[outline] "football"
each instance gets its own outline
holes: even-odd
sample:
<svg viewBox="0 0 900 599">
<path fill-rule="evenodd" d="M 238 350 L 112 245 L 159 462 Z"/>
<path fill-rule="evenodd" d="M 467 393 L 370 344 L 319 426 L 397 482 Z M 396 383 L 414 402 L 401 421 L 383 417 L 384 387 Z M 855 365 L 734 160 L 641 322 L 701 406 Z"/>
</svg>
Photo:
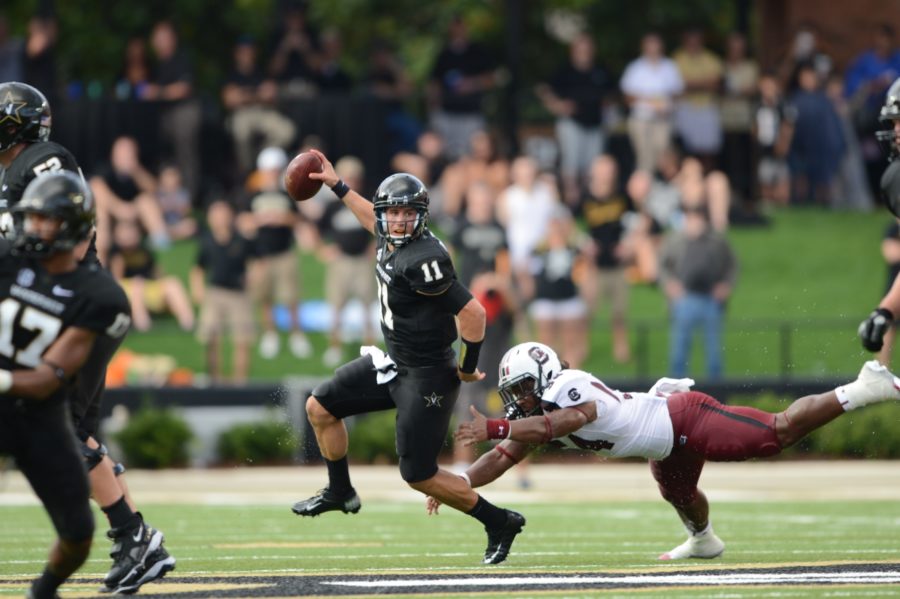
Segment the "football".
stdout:
<svg viewBox="0 0 900 599">
<path fill-rule="evenodd" d="M 322 172 L 323 165 L 320 159 L 314 154 L 310 152 L 303 152 L 294 157 L 286 168 L 284 178 L 284 185 L 287 192 L 294 201 L 303 201 L 309 199 L 317 193 L 322 185 L 322 180 L 308 178 L 311 172 Z"/>
</svg>

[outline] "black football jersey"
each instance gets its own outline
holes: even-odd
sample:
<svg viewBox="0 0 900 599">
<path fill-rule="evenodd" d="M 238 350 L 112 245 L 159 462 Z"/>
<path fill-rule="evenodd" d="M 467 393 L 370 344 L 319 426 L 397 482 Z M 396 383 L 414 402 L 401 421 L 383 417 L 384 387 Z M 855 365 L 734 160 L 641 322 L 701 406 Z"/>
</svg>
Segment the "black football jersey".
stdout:
<svg viewBox="0 0 900 599">
<path fill-rule="evenodd" d="M 0 321 L 0 368 L 11 370 L 35 367 L 39 364 L 44 353 L 68 327 L 79 327 L 112 337 L 121 337 L 128 331 L 131 321 L 130 305 L 122 288 L 107 271 L 95 264 L 80 264 L 74 271 L 53 275 L 44 270 L 39 261 L 8 255 L 0 255 Z M 61 401 L 66 393 L 61 387 L 50 400 Z"/>
<path fill-rule="evenodd" d="M 414 367 L 437 365 L 455 357 L 452 345 L 458 335 L 454 315 L 444 305 L 440 298 L 457 278 L 450 256 L 443 243 L 427 230 L 420 237 L 390 252 L 385 238 L 378 237 L 376 276 L 382 330 L 390 356 L 399 364 Z"/>
<path fill-rule="evenodd" d="M 0 186 L 0 209 L 8 209 L 19 202 L 25 189 L 29 183 L 41 173 L 61 170 L 78 171 L 78 165 L 73 155 L 64 147 L 54 142 L 47 141 L 30 144 L 15 158 L 7 170 Z"/>
</svg>

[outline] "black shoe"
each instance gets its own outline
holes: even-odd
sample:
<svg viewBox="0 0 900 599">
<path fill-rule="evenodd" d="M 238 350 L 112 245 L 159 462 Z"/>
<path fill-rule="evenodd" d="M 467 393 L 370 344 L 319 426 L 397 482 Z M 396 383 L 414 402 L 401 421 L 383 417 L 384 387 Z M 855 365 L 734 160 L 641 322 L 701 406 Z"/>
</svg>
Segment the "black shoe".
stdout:
<svg viewBox="0 0 900 599">
<path fill-rule="evenodd" d="M 338 496 L 334 494 L 326 487 L 311 498 L 297 502 L 293 505 L 292 510 L 295 514 L 303 516 L 316 516 L 324 512 L 340 510 L 345 513 L 356 513 L 360 510 L 361 504 L 360 499 L 353 488 L 345 496 Z"/>
<path fill-rule="evenodd" d="M 520 514 L 511 510 L 505 510 L 507 515 L 506 523 L 501 527 L 494 529 L 485 528 L 488 536 L 488 542 L 483 561 L 484 564 L 498 564 L 502 562 L 507 558 L 513 542 L 516 537 L 522 530 L 526 523 L 526 519 Z"/>
<path fill-rule="evenodd" d="M 143 573 L 146 560 L 162 545 L 163 536 L 161 532 L 141 521 L 140 526 L 130 529 L 115 529 L 108 531 L 107 536 L 114 541 L 110 555 L 113 559 L 113 565 L 103 581 L 107 591 L 113 591 L 125 584 L 131 584 L 140 578 Z"/>
<path fill-rule="evenodd" d="M 130 580 L 126 580 L 120 583 L 113 591 L 116 594 L 131 594 L 135 593 L 145 584 L 162 578 L 170 571 L 175 569 L 176 560 L 167 551 L 162 544 L 154 551 L 148 555 L 139 571 L 137 576 L 133 576 Z"/>
</svg>

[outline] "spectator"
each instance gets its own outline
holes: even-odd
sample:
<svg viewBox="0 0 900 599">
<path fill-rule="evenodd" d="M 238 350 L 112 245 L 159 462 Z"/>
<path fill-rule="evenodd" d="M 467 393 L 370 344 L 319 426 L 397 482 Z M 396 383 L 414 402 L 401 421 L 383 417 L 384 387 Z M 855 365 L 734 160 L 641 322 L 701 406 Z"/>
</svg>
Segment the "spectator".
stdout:
<svg viewBox="0 0 900 599">
<path fill-rule="evenodd" d="M 832 180 L 846 149 L 846 143 L 837 113 L 828 98 L 820 89 L 820 83 L 812 63 L 802 63 L 796 75 L 797 87 L 790 100 L 797 112 L 793 135 L 788 157 L 791 174 L 791 196 L 793 202 L 826 205 L 830 204 L 830 188 Z"/>
<path fill-rule="evenodd" d="M 330 368 L 344 362 L 341 336 L 343 311 L 349 300 L 355 297 L 365 305 L 364 338 L 366 344 L 372 344 L 375 336 L 368 310 L 375 298 L 374 280 L 371 275 L 371 261 L 374 256 L 374 245 L 372 235 L 365 229 L 347 206 L 332 193 L 318 224 L 318 228 L 323 241 L 319 254 L 321 261 L 327 265 L 325 272 L 325 287 L 326 299 L 333 315 L 329 339 L 329 346 L 322 356 L 323 363 Z M 356 157 L 346 156 L 337 161 L 335 168 L 337 175 L 353 189 L 364 190 L 364 165 Z"/>
<path fill-rule="evenodd" d="M 881 244 L 881 252 L 887 266 L 885 294 L 886 296 L 900 273 L 900 219 L 895 218 L 885 231 Z M 894 344 L 896 340 L 896 323 L 892 323 L 884 336 L 882 348 L 877 355 L 878 362 L 887 366 L 891 365 Z"/>
<path fill-rule="evenodd" d="M 321 46 L 317 69 L 316 81 L 320 92 L 327 93 L 346 93 L 350 91 L 355 83 L 347 71 L 341 66 L 342 44 L 340 33 L 334 29 L 330 29 L 323 32 L 320 42 Z"/>
<path fill-rule="evenodd" d="M 681 167 L 675 179 L 681 198 L 682 208 L 704 207 L 712 227 L 717 232 L 723 233 L 728 229 L 731 199 L 730 194 L 730 184 L 727 176 L 722 171 L 713 171 L 705 175 L 703 166 L 697 158 L 690 157 L 683 159 Z"/>
<path fill-rule="evenodd" d="M 37 14 L 28 20 L 28 31 L 25 46 L 23 69 L 25 82 L 44 92 L 51 106 L 57 106 L 57 78 L 56 47 L 58 39 L 58 28 L 56 18 L 49 14 Z"/>
<path fill-rule="evenodd" d="M 439 53 L 431 73 L 428 89 L 431 125 L 445 141 L 447 154 L 453 159 L 460 157 L 468 150 L 468 143 L 474 131 L 485 129 L 485 120 L 482 107 L 483 94 L 495 86 L 494 62 L 490 53 L 479 44 L 470 41 L 466 25 L 461 16 L 455 16 L 450 22 L 447 42 Z"/>
<path fill-rule="evenodd" d="M 595 64 L 595 48 L 593 40 L 589 34 L 581 33 L 570 44 L 569 61 L 558 69 L 548 84 L 540 84 L 535 91 L 546 109 L 556 117 L 556 136 L 560 151 L 560 170 L 562 178 L 563 196 L 571 206 L 575 203 L 587 176 L 592 160 L 603 152 L 605 143 L 602 127 L 602 112 L 604 97 L 610 92 L 611 82 L 606 70 Z"/>
<path fill-rule="evenodd" d="M 715 160 L 721 148 L 722 142 L 722 130 L 718 107 L 719 93 L 722 82 L 723 68 L 721 59 L 704 46 L 703 32 L 698 29 L 690 29 L 684 34 L 682 46 L 674 53 L 673 59 L 679 70 L 684 86 L 684 94 L 678 101 L 675 112 L 675 128 L 687 154 L 693 155 L 699 158 L 707 171 L 715 167 Z"/>
<path fill-rule="evenodd" d="M 421 132 L 421 124 L 406 110 L 405 103 L 413 96 L 414 86 L 405 66 L 398 58 L 392 48 L 385 41 L 378 41 L 374 45 L 369 56 L 369 65 L 365 80 L 366 89 L 370 95 L 383 101 L 387 105 L 386 125 L 391 138 L 389 152 L 392 157 L 400 152 L 409 153 L 415 151 L 417 140 Z"/>
<path fill-rule="evenodd" d="M 118 100 L 143 99 L 147 91 L 147 87 L 154 79 L 150 66 L 144 39 L 138 35 L 127 39 L 122 67 L 116 79 L 115 95 Z"/>
<path fill-rule="evenodd" d="M 658 254 L 661 243 L 664 223 L 668 227 L 672 214 L 667 210 L 657 210 L 658 196 L 654 191 L 655 183 L 650 175 L 644 171 L 634 171 L 626 184 L 626 192 L 637 212 L 622 219 L 624 228 L 622 240 L 623 254 L 632 258 L 634 264 L 625 272 L 628 282 L 655 283 L 658 277 Z M 678 197 L 676 190 L 674 198 L 677 205 Z"/>
<path fill-rule="evenodd" d="M 253 168 L 255 158 L 261 149 L 273 146 L 286 148 L 293 142 L 296 132 L 294 122 L 279 112 L 275 105 L 277 97 L 277 85 L 273 80 L 265 78 L 257 63 L 257 46 L 252 39 L 243 36 L 236 44 L 233 51 L 234 66 L 222 90 L 222 102 L 229 115 L 226 120 L 226 125 L 234 141 L 235 152 L 241 175 L 247 175 Z"/>
<path fill-rule="evenodd" d="M 286 308 L 289 316 L 290 329 L 289 346 L 293 355 L 298 358 L 308 358 L 313 351 L 301 327 L 298 311 L 298 280 L 299 258 L 296 247 L 295 230 L 299 223 L 299 214 L 296 204 L 287 194 L 282 187 L 283 172 L 288 163 L 287 156 L 282 148 L 273 147 L 262 150 L 257 159 L 258 192 L 249 199 L 247 221 L 255 232 L 256 261 L 251 269 L 251 295 L 262 310 L 263 332 L 258 350 L 264 359 L 274 359 L 280 351 L 280 339 L 275 323 L 274 309 L 276 304 Z"/>
<path fill-rule="evenodd" d="M 159 178 L 159 183 L 156 196 L 165 224 L 168 237 L 173 240 L 181 240 L 193 237 L 197 229 L 197 224 L 192 214 L 192 203 L 190 194 L 184 186 L 180 171 L 175 165 L 167 164 L 160 169 Z"/>
<path fill-rule="evenodd" d="M 305 5 L 301 3 L 290 3 L 281 19 L 282 29 L 275 37 L 274 49 L 270 52 L 269 74 L 279 83 L 281 92 L 285 97 L 294 98 L 312 97 L 316 92 L 315 82 L 318 47 L 318 40 L 314 32 L 307 22 Z"/>
<path fill-rule="evenodd" d="M 787 204 L 790 196 L 790 172 L 786 159 L 793 135 L 797 115 L 795 107 L 785 102 L 782 96 L 778 80 L 774 73 L 764 73 L 759 82 L 759 104 L 755 110 L 753 131 L 755 144 L 755 152 L 758 157 L 757 170 L 757 182 L 759 186 L 759 196 L 764 203 Z"/>
<path fill-rule="evenodd" d="M 528 311 L 535 325 L 538 341 L 546 344 L 551 341 L 554 346 L 564 348 L 563 358 L 574 368 L 578 368 L 587 357 L 588 345 L 587 306 L 581 295 L 578 282 L 583 279 L 583 274 L 588 262 L 585 239 L 576 234 L 571 215 L 566 207 L 558 205 L 553 211 L 547 223 L 545 236 L 529 260 L 529 277 L 523 278 L 523 296 L 530 300 Z"/>
<path fill-rule="evenodd" d="M 11 36 L 8 19 L 5 14 L 0 13 L 0 81 L 23 81 L 24 43 L 21 38 Z"/>
<path fill-rule="evenodd" d="M 662 39 L 657 33 L 648 33 L 642 38 L 641 45 L 642 55 L 628 64 L 619 84 L 631 109 L 628 121 L 629 136 L 636 159 L 636 167 L 640 170 L 653 171 L 660 155 L 670 145 L 672 129 L 671 119 L 675 97 L 682 93 L 684 84 L 675 62 L 665 57 Z"/>
<path fill-rule="evenodd" d="M 435 130 L 427 129 L 420 134 L 417 140 L 417 151 L 413 153 L 402 152 L 395 155 L 392 161 L 392 168 L 399 172 L 407 172 L 420 179 L 429 189 L 432 206 L 439 207 L 443 205 L 443 177 L 448 167 L 451 163 L 447 155 L 443 138 Z M 435 213 L 439 212 L 441 208 L 435 208 Z"/>
<path fill-rule="evenodd" d="M 442 181 L 443 200 L 441 206 L 443 216 L 454 218 L 460 215 L 465 193 L 474 182 L 484 182 L 488 186 L 494 198 L 510 185 L 510 163 L 498 150 L 496 139 L 486 131 L 480 130 L 472 134 L 470 141 L 470 150 L 458 160 L 448 166 Z"/>
<path fill-rule="evenodd" d="M 510 273 L 508 251 L 505 229 L 497 222 L 495 206 L 495 195 L 489 185 L 483 181 L 474 181 L 468 188 L 465 195 L 465 210 L 455 227 L 450 243 L 454 251 L 458 280 L 467 287 L 477 275 L 485 272 L 494 273 L 508 277 Z"/>
<path fill-rule="evenodd" d="M 705 206 L 685 207 L 684 226 L 682 231 L 670 234 L 664 242 L 660 259 L 661 284 L 669 301 L 671 318 L 670 341 L 670 372 L 674 378 L 687 376 L 693 331 L 699 326 L 703 327 L 705 344 L 707 377 L 712 380 L 722 377 L 722 323 L 726 302 L 733 290 L 737 271 L 736 259 L 726 238 L 710 228 Z"/>
<path fill-rule="evenodd" d="M 792 86 L 796 84 L 795 75 L 801 65 L 809 65 L 817 75 L 817 79 L 820 84 L 827 80 L 833 68 L 833 60 L 829 55 L 823 52 L 819 46 L 819 38 L 817 28 L 811 22 L 804 22 L 799 24 L 789 49 L 789 54 L 781 61 L 780 74 L 780 80 Z M 794 91 L 791 86 L 788 91 Z"/>
<path fill-rule="evenodd" d="M 722 126 L 724 133 L 721 167 L 729 176 L 735 189 L 745 204 L 746 212 L 755 212 L 753 190 L 752 163 L 752 141 L 751 130 L 753 122 L 753 102 L 757 92 L 759 71 L 756 61 L 748 57 L 746 37 L 741 33 L 733 32 L 728 36 L 723 75 L 723 92 L 720 109 Z"/>
<path fill-rule="evenodd" d="M 838 76 L 832 73 L 825 87 L 825 93 L 831 102 L 838 119 L 846 147 L 832 182 L 831 196 L 831 207 L 867 211 L 872 209 L 875 204 L 867 178 L 865 166 L 860 146 L 851 118 L 851 109 L 843 93 L 843 80 Z"/>
<path fill-rule="evenodd" d="M 193 197 L 197 197 L 200 187 L 200 168 L 199 135 L 202 115 L 199 100 L 195 99 L 193 69 L 187 52 L 180 44 L 174 25 L 169 21 L 163 20 L 154 25 L 151 41 L 157 60 L 155 81 L 146 87 L 145 99 L 161 101 L 160 133 L 167 143 L 184 178 L 185 184 Z"/>
<path fill-rule="evenodd" d="M 99 257 L 103 263 L 111 243 L 112 229 L 115 220 L 137 220 L 150 235 L 152 245 L 157 248 L 168 247 L 169 239 L 160 207 L 155 196 L 157 183 L 155 177 L 141 164 L 138 146 L 133 138 L 126 136 L 119 136 L 113 142 L 110 154 L 110 162 L 100 168 L 90 180 L 90 185 L 96 201 L 97 245 Z"/>
<path fill-rule="evenodd" d="M 171 313 L 176 319 L 180 328 L 184 331 L 192 331 L 194 327 L 194 313 L 187 293 L 181 281 L 177 277 L 161 275 L 153 252 L 146 247 L 141 229 L 134 220 L 120 220 L 115 223 L 113 231 L 113 243 L 109 256 L 109 268 L 114 277 L 119 281 L 129 298 L 132 309 L 132 321 L 135 328 L 142 332 L 148 331 L 152 325 L 151 314 Z"/>
<path fill-rule="evenodd" d="M 588 311 L 592 314 L 600 310 L 594 308 L 598 298 L 609 305 L 612 334 L 613 359 L 620 364 L 626 362 L 631 358 L 626 320 L 628 303 L 628 282 L 625 275 L 626 246 L 622 243 L 624 234 L 626 217 L 633 214 L 632 206 L 627 196 L 618 192 L 618 165 L 612 156 L 605 154 L 597 157 L 592 160 L 588 191 L 578 207 L 593 240 L 594 269 L 586 269 L 589 274 L 583 285 L 588 302 Z"/>
<path fill-rule="evenodd" d="M 204 345 L 207 358 L 207 368 L 214 382 L 220 383 L 225 381 L 223 344 L 226 327 L 231 334 L 233 364 L 231 380 L 237 385 L 246 382 L 250 365 L 250 346 L 255 335 L 252 303 L 246 289 L 246 274 L 248 263 L 255 255 L 252 243 L 238 233 L 234 225 L 235 217 L 232 207 L 222 199 L 211 203 L 207 211 L 207 230 L 201 239 L 196 263 L 190 274 L 190 289 L 194 301 L 200 308 L 197 336 L 199 342 Z"/>
</svg>

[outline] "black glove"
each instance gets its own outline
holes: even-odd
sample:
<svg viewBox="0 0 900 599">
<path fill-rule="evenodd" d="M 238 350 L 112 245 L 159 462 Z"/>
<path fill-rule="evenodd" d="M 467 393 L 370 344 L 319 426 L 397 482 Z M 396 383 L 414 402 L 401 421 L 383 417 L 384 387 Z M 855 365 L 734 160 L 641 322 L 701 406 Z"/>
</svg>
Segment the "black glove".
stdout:
<svg viewBox="0 0 900 599">
<path fill-rule="evenodd" d="M 878 308 L 871 313 L 867 319 L 860 324 L 858 331 L 860 337 L 864 348 L 869 351 L 874 352 L 881 351 L 883 344 L 883 339 L 886 333 L 893 324 L 894 318 L 892 312 L 884 308 Z"/>
</svg>

